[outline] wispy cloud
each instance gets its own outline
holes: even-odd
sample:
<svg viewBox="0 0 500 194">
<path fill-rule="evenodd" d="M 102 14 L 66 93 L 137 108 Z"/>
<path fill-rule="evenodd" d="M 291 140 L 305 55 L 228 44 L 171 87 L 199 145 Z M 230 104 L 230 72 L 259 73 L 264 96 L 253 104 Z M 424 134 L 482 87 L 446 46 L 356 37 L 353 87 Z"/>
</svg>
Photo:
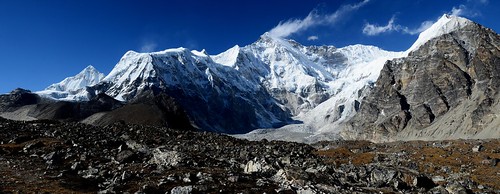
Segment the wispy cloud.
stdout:
<svg viewBox="0 0 500 194">
<path fill-rule="evenodd" d="M 311 27 L 319 25 L 330 25 L 335 23 L 339 21 L 344 16 L 351 12 L 356 10 L 368 3 L 371 0 L 364 0 L 356 4 L 350 4 L 341 6 L 338 10 L 331 14 L 323 15 L 318 14 L 316 10 L 311 11 L 308 16 L 302 19 L 294 19 L 288 20 L 284 22 L 280 22 L 280 23 L 268 32 L 272 37 L 285 38 L 291 35 L 308 29 Z"/>
<path fill-rule="evenodd" d="M 432 26 L 437 20 L 429 20 L 422 22 L 418 28 L 410 28 L 403 26 L 401 26 L 402 30 L 402 32 L 408 34 L 413 35 L 418 34 L 426 30 Z"/>
<path fill-rule="evenodd" d="M 157 46 L 157 44 L 153 42 L 144 42 L 141 47 L 140 50 L 140 52 L 151 52 L 156 50 Z"/>
<path fill-rule="evenodd" d="M 464 5 L 462 4 L 457 7 L 454 6 L 448 13 L 448 14 L 456 16 L 461 16 L 470 17 L 472 18 L 477 17 L 481 15 L 481 12 L 476 8 L 478 7 L 477 4 L 475 5 L 477 6 L 471 5 Z M 482 5 L 485 5 L 489 2 L 487 1 L 479 1 L 475 3 L 480 3 L 478 4 Z M 473 8 L 470 7 L 472 6 Z"/>
<path fill-rule="evenodd" d="M 318 40 L 320 38 L 317 36 L 309 36 L 307 39 L 307 40 L 312 41 Z"/>
<path fill-rule="evenodd" d="M 397 26 L 394 25 L 394 16 L 388 21 L 387 25 L 383 26 L 379 26 L 374 24 L 366 23 L 363 28 L 363 34 L 371 36 L 378 35 L 385 32 L 388 32 L 397 30 Z"/>
<path fill-rule="evenodd" d="M 393 16 L 387 23 L 386 25 L 382 26 L 374 24 L 368 23 L 365 24 L 362 31 L 364 35 L 372 36 L 379 35 L 383 33 L 387 33 L 392 32 L 394 31 L 412 35 L 418 34 L 424 31 L 430 27 L 436 21 L 425 21 L 421 23 L 419 27 L 415 28 L 411 28 L 401 25 L 395 23 L 395 16 Z"/>
<path fill-rule="evenodd" d="M 384 33 L 395 32 L 399 32 L 405 34 L 409 34 L 413 35 L 418 34 L 424 31 L 430 27 L 436 22 L 439 18 L 432 20 L 428 20 L 423 22 L 416 28 L 411 28 L 398 24 L 394 21 L 397 19 L 393 16 L 387 23 L 386 25 L 379 25 L 370 23 L 366 23 L 363 28 L 362 32 L 366 35 L 371 36 L 379 35 Z M 489 2 L 489 0 L 467 0 L 467 3 L 458 5 L 459 6 L 453 6 L 450 11 L 446 12 L 447 14 L 457 16 L 469 17 L 473 18 L 481 15 L 480 8 L 486 6 Z"/>
<path fill-rule="evenodd" d="M 467 8 L 466 9 L 465 5 L 461 5 L 457 8 L 458 7 L 453 7 L 451 11 L 449 13 L 450 15 L 459 16 L 463 15 L 465 11 Z"/>
</svg>

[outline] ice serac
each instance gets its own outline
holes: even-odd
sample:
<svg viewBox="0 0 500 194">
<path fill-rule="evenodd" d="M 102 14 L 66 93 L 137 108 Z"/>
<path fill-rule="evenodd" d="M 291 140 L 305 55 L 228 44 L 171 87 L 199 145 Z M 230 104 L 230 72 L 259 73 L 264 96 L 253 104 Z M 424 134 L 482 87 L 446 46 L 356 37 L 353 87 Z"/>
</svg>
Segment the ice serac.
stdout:
<svg viewBox="0 0 500 194">
<path fill-rule="evenodd" d="M 93 66 L 89 65 L 79 73 L 74 76 L 66 78 L 62 81 L 58 83 L 53 84 L 49 86 L 44 90 L 36 92 L 38 95 L 58 100 L 73 101 L 78 101 L 89 100 L 86 89 L 87 86 L 91 86 L 96 84 L 100 82 L 104 78 L 104 74 L 95 69 Z"/>
<path fill-rule="evenodd" d="M 367 139 L 374 141 L 407 140 L 419 139 L 426 140 L 468 138 L 500 138 L 500 119 L 498 112 L 500 108 L 500 35 L 491 30 L 464 18 L 445 15 L 435 24 L 419 36 L 419 40 L 423 37 L 426 42 L 417 42 L 418 47 L 410 52 L 407 57 L 393 60 L 386 63 L 383 68 L 373 90 L 362 102 L 359 113 L 354 116 L 350 123 L 353 133 L 345 133 L 344 137 Z"/>
<path fill-rule="evenodd" d="M 91 88 L 93 94 L 104 93 L 123 101 L 132 101 L 145 92 L 154 93 L 165 93 L 174 98 L 187 111 L 190 118 L 197 127 L 206 130 L 228 133 L 242 133 L 260 127 L 272 127 L 279 124 L 288 122 L 290 116 L 280 108 L 272 97 L 267 93 L 265 89 L 244 77 L 234 68 L 214 62 L 210 56 L 204 51 L 194 51 L 184 48 L 178 48 L 149 53 L 139 53 L 130 51 L 125 54 L 111 72 L 102 82 Z"/>
</svg>

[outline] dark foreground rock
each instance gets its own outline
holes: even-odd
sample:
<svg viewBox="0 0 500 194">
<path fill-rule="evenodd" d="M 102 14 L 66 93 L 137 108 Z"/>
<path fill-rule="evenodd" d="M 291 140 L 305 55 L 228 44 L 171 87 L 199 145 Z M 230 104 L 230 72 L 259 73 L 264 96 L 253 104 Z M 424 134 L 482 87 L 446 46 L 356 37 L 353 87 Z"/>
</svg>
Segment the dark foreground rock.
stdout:
<svg viewBox="0 0 500 194">
<path fill-rule="evenodd" d="M 419 142 L 376 144 L 361 141 L 345 142 L 322 142 L 313 146 L 304 144 L 275 141 L 248 141 L 213 133 L 176 130 L 165 128 L 118 124 L 101 127 L 70 123 L 62 123 L 50 121 L 20 122 L 0 119 L 0 193 L 15 193 L 45 192 L 54 193 L 249 193 L 390 193 L 394 192 L 411 193 L 444 193 L 473 192 L 494 193 L 500 191 L 498 179 L 499 140 L 485 141 Z M 479 145 L 482 149 L 472 150 Z"/>
</svg>

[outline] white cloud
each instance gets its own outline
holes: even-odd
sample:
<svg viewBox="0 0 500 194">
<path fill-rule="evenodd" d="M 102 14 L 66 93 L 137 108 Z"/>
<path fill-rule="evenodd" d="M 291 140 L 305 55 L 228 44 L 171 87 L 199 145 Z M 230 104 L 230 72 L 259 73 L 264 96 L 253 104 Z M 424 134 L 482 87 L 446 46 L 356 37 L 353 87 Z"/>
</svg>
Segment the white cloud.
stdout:
<svg viewBox="0 0 500 194">
<path fill-rule="evenodd" d="M 401 26 L 402 32 L 408 34 L 413 35 L 418 34 L 426 30 L 432 26 L 437 20 L 436 21 L 432 21 L 428 20 L 423 22 L 422 22 L 418 28 L 411 29 L 407 27 Z"/>
<path fill-rule="evenodd" d="M 459 5 L 458 9 L 457 7 L 453 7 L 451 11 L 448 13 L 451 15 L 457 16 L 461 16 L 464 15 L 467 9 L 468 8 L 464 5 Z"/>
<path fill-rule="evenodd" d="M 412 35 L 418 34 L 424 31 L 434 24 L 436 22 L 434 21 L 426 21 L 422 22 L 418 28 L 411 28 L 397 24 L 395 22 L 395 17 L 393 16 L 387 23 L 387 25 L 383 26 L 379 26 L 375 24 L 366 23 L 364 27 L 363 28 L 363 34 L 370 36 L 373 36 L 394 31 Z"/>
<path fill-rule="evenodd" d="M 140 52 L 150 52 L 155 51 L 156 47 L 157 49 L 157 44 L 153 42 L 147 42 L 143 43 L 143 44 L 140 49 Z"/>
<path fill-rule="evenodd" d="M 413 35 L 418 34 L 424 31 L 433 25 L 439 18 L 433 20 L 429 20 L 422 22 L 418 28 L 411 28 L 394 23 L 396 22 L 394 16 L 388 21 L 387 25 L 383 26 L 375 25 L 377 24 L 366 23 L 363 28 L 363 34 L 370 36 L 373 36 L 394 31 L 406 34 L 410 34 Z M 472 5 L 469 3 L 479 3 L 485 5 L 490 2 L 487 0 L 467 0 L 468 4 L 465 5 L 461 4 L 458 6 L 453 6 L 451 10 L 446 14 L 457 16 L 476 17 L 482 14 L 477 8 L 477 5 Z"/>
<path fill-rule="evenodd" d="M 388 32 L 396 30 L 397 26 L 394 26 L 394 17 L 392 17 L 385 26 L 378 26 L 374 24 L 366 23 L 364 27 L 363 28 L 363 34 L 365 34 L 371 36 L 378 35 L 385 32 Z"/>
<path fill-rule="evenodd" d="M 307 40 L 312 41 L 318 40 L 320 38 L 317 36 L 309 36 L 307 39 Z"/>
<path fill-rule="evenodd" d="M 309 28 L 310 27 L 318 24 L 319 22 L 319 16 L 314 12 L 316 11 L 311 11 L 306 18 L 302 19 L 289 20 L 283 23 L 281 22 L 275 27 L 269 31 L 269 34 L 274 37 L 281 37 L 283 38 L 291 35 L 292 34 L 302 31 Z"/>
<path fill-rule="evenodd" d="M 318 25 L 325 25 L 334 24 L 344 16 L 349 13 L 358 9 L 368 3 L 371 0 L 364 0 L 361 2 L 356 4 L 352 4 L 342 6 L 338 10 L 331 14 L 325 15 L 320 15 L 314 10 L 309 13 L 308 16 L 302 19 L 297 19 L 289 20 L 284 22 L 280 22 L 279 24 L 269 31 L 270 36 L 281 38 L 285 38 L 293 34 L 306 30 L 311 27 Z"/>
<path fill-rule="evenodd" d="M 456 16 L 461 16 L 470 17 L 472 18 L 477 17 L 481 15 L 481 11 L 479 9 L 480 6 L 478 5 L 484 5 L 488 4 L 488 1 L 480 0 L 478 1 L 476 0 L 476 3 L 479 2 L 479 4 L 470 4 L 464 5 L 462 4 L 457 7 L 452 7 L 451 11 L 448 12 L 448 14 Z"/>
</svg>

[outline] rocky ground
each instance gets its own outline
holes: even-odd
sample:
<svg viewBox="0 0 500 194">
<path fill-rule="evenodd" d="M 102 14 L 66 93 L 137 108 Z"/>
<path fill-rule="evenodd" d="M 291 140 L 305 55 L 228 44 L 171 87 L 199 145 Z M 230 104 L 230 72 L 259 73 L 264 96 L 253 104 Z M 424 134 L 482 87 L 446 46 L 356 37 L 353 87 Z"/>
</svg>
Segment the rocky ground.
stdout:
<svg viewBox="0 0 500 194">
<path fill-rule="evenodd" d="M 0 119 L 0 193 L 97 193 L 281 193 L 464 193 L 500 193 L 499 167 L 500 153 L 500 140 L 465 140 L 430 142 L 402 142 L 375 144 L 364 141 L 351 141 L 321 142 L 314 145 L 275 141 L 248 141 L 214 133 L 174 130 L 166 128 L 119 124 L 100 127 L 74 123 L 62 123 L 51 121 L 38 121 L 22 122 Z"/>
</svg>

